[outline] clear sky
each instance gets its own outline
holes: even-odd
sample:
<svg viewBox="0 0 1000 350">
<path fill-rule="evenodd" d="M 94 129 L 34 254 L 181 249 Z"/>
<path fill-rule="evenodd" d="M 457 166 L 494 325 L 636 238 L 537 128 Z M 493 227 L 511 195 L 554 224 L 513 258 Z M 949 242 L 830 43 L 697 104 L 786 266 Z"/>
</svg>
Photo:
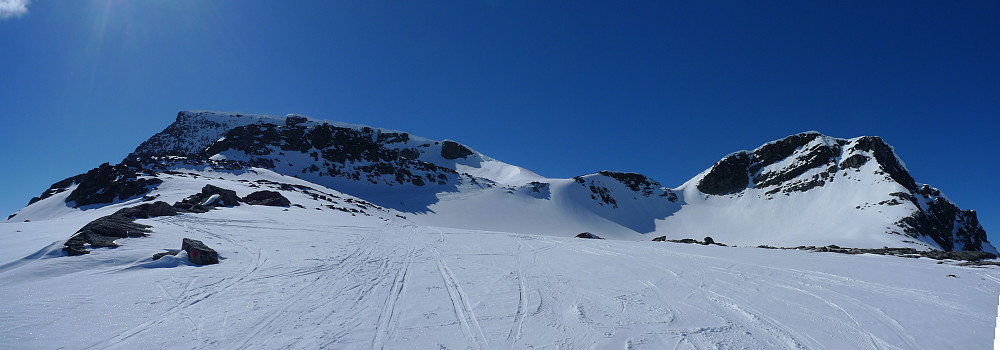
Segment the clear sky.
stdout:
<svg viewBox="0 0 1000 350">
<path fill-rule="evenodd" d="M 939 188 L 962 208 L 976 210 L 993 243 L 1000 243 L 1000 193 L 997 189 L 1000 99 L 1000 2 L 886 1 L 732 1 L 419 1 L 95 0 L 61 1 L 0 0 L 0 213 L 14 213 L 53 183 L 106 162 L 117 163 L 140 143 L 172 122 L 179 110 L 203 109 L 284 115 L 288 113 L 396 129 L 435 139 L 454 139 L 495 158 L 552 177 L 571 177 L 604 169 L 641 172 L 670 187 L 680 185 L 727 154 L 799 132 L 813 130 L 843 138 L 877 134 L 894 146 L 916 180 Z"/>
</svg>

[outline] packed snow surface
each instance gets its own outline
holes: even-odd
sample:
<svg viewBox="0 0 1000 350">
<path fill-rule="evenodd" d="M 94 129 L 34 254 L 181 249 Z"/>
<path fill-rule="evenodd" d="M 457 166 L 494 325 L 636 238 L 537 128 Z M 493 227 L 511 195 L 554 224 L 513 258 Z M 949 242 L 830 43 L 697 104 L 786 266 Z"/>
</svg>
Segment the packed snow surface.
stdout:
<svg viewBox="0 0 1000 350">
<path fill-rule="evenodd" d="M 530 348 L 731 349 L 986 349 L 993 341 L 1000 273 L 995 269 L 961 267 L 923 259 L 693 245 L 645 241 L 602 240 L 423 226 L 381 211 L 371 216 L 320 210 L 303 195 L 287 191 L 286 196 L 305 207 L 282 208 L 243 205 L 209 212 L 139 220 L 156 230 L 149 237 L 119 239 L 120 248 L 97 248 L 89 255 L 68 257 L 60 249 L 64 240 L 90 220 L 133 203 L 122 203 L 84 211 L 62 207 L 59 194 L 33 208 L 64 213 L 28 222 L 0 222 L 5 244 L 0 246 L 0 348 L 62 348 L 85 349 L 145 348 L 518 349 Z M 223 261 L 219 265 L 194 266 L 181 254 L 151 261 L 152 253 L 179 248 L 182 237 L 197 239 L 218 250 Z M 161 189 L 164 200 L 175 200 L 208 182 L 246 194 L 247 189 L 230 180 L 204 177 L 166 181 Z"/>
</svg>

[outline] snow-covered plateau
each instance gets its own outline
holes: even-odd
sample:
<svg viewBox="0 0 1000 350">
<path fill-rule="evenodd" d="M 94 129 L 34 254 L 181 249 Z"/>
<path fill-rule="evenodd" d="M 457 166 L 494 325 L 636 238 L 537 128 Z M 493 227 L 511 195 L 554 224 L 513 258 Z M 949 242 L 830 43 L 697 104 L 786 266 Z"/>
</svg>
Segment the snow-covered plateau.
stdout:
<svg viewBox="0 0 1000 350">
<path fill-rule="evenodd" d="M 679 187 L 668 188 L 640 174 L 607 171 L 566 179 L 551 179 L 488 157 L 454 141 L 434 141 L 395 131 L 302 118 L 182 111 L 175 123 L 143 144 L 119 165 L 107 164 L 55 184 L 0 226 L 0 349 L 233 348 L 426 349 L 986 349 L 993 345 L 1000 281 L 998 266 L 964 266 L 956 260 L 755 248 L 805 245 L 996 253 L 971 210 L 961 210 L 935 188 L 915 182 L 889 146 L 877 138 L 838 139 L 807 132 L 730 155 Z M 183 237 L 201 241 L 218 252 L 219 264 L 195 265 L 180 248 Z M 727 246 L 651 241 L 660 235 L 672 239 L 712 237 Z M 586 230 L 607 239 L 574 238 Z M 154 261 L 153 254 L 173 252 Z"/>
</svg>

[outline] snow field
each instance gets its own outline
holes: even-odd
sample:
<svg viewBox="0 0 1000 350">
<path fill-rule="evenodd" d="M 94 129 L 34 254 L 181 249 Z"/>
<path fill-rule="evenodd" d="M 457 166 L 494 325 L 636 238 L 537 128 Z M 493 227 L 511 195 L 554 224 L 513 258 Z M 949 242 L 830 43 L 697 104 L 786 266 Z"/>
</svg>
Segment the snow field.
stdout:
<svg viewBox="0 0 1000 350">
<path fill-rule="evenodd" d="M 387 220 L 312 209 L 241 206 L 204 213 L 140 220 L 156 229 L 149 237 L 119 240 L 122 246 L 77 257 L 61 257 L 59 237 L 79 227 L 54 221 L 0 224 L 3 236 L 28 242 L 0 249 L 0 348 L 382 348 L 489 349 L 553 348 L 711 349 L 716 348 L 780 349 L 967 349 L 988 347 L 993 338 L 994 308 L 1000 286 L 999 270 L 958 267 L 929 260 L 645 242 L 594 240 L 420 226 L 398 219 Z M 183 236 L 198 239 L 221 252 L 221 265 L 191 266 L 182 257 L 153 262 L 148 257 L 166 248 L 177 249 Z M 27 249 L 44 240 L 54 243 L 36 252 Z"/>
</svg>

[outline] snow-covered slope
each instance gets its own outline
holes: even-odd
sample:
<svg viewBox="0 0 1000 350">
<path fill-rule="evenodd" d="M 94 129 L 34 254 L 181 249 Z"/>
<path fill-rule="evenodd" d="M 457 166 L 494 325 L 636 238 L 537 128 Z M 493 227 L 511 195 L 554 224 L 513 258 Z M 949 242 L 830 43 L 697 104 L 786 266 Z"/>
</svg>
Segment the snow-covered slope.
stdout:
<svg viewBox="0 0 1000 350">
<path fill-rule="evenodd" d="M 5 243 L 0 249 L 0 348 L 78 348 L 82 349 L 153 348 L 417 348 L 478 349 L 567 348 L 700 349 L 711 348 L 788 349 L 964 349 L 988 347 L 992 340 L 1000 270 L 937 264 L 933 260 L 693 245 L 643 241 L 595 240 L 426 226 L 392 215 L 394 211 L 366 205 L 342 193 L 262 169 L 236 174 L 226 170 L 190 169 L 160 176 L 159 199 L 176 201 L 208 184 L 235 190 L 241 195 L 264 188 L 282 193 L 296 204 L 287 208 L 247 205 L 140 220 L 154 228 L 149 237 L 120 239 L 121 248 L 99 248 L 86 255 L 67 257 L 60 249 L 67 235 L 89 220 L 139 202 L 141 197 L 83 211 L 65 206 L 66 191 L 32 205 L 36 220 L 0 224 Z M 194 266 L 181 254 L 152 261 L 149 256 L 164 249 L 177 249 L 183 237 L 199 239 L 221 252 L 220 265 Z"/>
</svg>

